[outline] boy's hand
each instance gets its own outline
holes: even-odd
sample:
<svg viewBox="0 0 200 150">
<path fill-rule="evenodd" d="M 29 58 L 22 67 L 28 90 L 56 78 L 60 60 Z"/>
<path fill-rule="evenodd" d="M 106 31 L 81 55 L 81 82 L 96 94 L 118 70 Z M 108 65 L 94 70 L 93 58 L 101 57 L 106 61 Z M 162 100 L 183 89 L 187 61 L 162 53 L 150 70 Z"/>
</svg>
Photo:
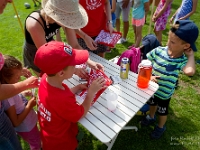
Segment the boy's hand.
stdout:
<svg viewBox="0 0 200 150">
<path fill-rule="evenodd" d="M 151 76 L 151 81 L 156 82 L 157 84 L 157 79 L 161 77 L 159 76 Z"/>
<path fill-rule="evenodd" d="M 33 108 L 36 104 L 36 97 L 32 97 L 28 102 L 27 106 L 30 108 Z"/>
<path fill-rule="evenodd" d="M 78 75 L 80 78 L 88 79 L 89 78 L 87 70 L 84 68 L 75 68 L 75 70 L 74 74 Z"/>
<path fill-rule="evenodd" d="M 187 48 L 189 49 L 184 50 L 184 54 L 188 57 L 190 56 L 194 56 L 194 52 L 191 48 Z"/>
<path fill-rule="evenodd" d="M 90 68 L 96 70 L 100 70 L 104 71 L 104 68 L 102 64 L 95 62 L 89 59 L 88 59 L 87 63 Z"/>
<path fill-rule="evenodd" d="M 88 93 L 91 92 L 91 93 L 95 93 L 102 89 L 108 87 L 106 86 L 105 85 L 106 81 L 105 80 L 103 77 L 99 77 L 93 81 L 89 88 Z"/>
<path fill-rule="evenodd" d="M 78 86 L 79 90 L 83 90 L 88 88 L 86 83 L 84 84 L 79 84 Z"/>
</svg>

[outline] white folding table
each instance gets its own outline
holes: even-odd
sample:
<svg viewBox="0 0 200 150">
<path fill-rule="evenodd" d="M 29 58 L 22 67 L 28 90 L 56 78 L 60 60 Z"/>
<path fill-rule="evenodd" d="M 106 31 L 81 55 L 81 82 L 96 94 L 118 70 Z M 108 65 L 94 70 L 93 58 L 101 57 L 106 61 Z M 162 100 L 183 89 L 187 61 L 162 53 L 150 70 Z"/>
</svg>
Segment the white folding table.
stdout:
<svg viewBox="0 0 200 150">
<path fill-rule="evenodd" d="M 133 126 L 127 128 L 126 125 L 137 113 L 148 100 L 155 92 L 158 88 L 158 84 L 154 83 L 155 82 L 150 82 L 149 87 L 145 89 L 141 89 L 137 87 L 137 74 L 129 71 L 128 79 L 122 81 L 121 83 L 110 86 L 109 89 L 115 92 L 118 96 L 118 102 L 117 107 L 115 111 L 111 112 L 107 109 L 107 102 L 105 96 L 108 91 L 108 89 L 103 92 L 102 94 L 90 109 L 86 116 L 78 121 L 81 124 L 99 140 L 107 145 L 109 150 L 111 149 L 120 131 L 124 129 L 135 129 L 137 132 L 137 127 Z M 105 74 L 108 76 L 119 75 L 120 71 L 120 67 L 112 62 L 98 56 L 96 54 L 90 53 L 90 59 L 96 62 L 101 63 L 104 67 Z M 75 85 L 80 84 L 78 76 L 74 75 L 73 77 L 65 82 L 69 87 L 73 87 Z"/>
</svg>

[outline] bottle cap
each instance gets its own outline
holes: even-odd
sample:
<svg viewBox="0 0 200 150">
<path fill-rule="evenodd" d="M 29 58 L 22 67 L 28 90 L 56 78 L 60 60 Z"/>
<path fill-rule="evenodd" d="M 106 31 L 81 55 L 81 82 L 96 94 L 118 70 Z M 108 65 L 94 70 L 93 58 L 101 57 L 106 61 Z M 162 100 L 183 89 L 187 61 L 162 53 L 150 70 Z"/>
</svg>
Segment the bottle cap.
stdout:
<svg viewBox="0 0 200 150">
<path fill-rule="evenodd" d="M 152 65 L 151 61 L 147 60 L 142 60 L 142 62 L 141 63 L 143 67 L 151 67 Z"/>
</svg>

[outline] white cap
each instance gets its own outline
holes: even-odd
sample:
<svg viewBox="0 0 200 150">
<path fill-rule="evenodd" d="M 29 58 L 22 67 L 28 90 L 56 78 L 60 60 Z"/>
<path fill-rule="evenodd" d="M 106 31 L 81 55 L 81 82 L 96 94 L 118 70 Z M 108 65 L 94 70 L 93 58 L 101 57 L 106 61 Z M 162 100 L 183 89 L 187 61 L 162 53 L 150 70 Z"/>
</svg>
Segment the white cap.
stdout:
<svg viewBox="0 0 200 150">
<path fill-rule="evenodd" d="M 147 60 L 142 60 L 141 65 L 145 67 L 148 67 L 152 66 L 152 65 L 151 61 L 150 61 L 146 59 Z"/>
</svg>

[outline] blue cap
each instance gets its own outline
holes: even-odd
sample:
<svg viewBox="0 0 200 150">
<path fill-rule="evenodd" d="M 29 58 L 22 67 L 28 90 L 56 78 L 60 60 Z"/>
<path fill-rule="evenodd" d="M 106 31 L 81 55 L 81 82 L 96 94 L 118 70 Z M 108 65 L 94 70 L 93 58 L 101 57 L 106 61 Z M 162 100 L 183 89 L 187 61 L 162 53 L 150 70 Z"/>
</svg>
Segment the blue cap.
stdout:
<svg viewBox="0 0 200 150">
<path fill-rule="evenodd" d="M 174 34 L 175 32 L 176 37 L 177 36 L 184 41 L 190 44 L 190 47 L 194 50 L 192 51 L 197 51 L 195 44 L 196 39 L 197 40 L 199 33 L 198 27 L 193 22 L 189 20 L 178 20 L 175 23 L 175 24 L 179 24 L 179 28 L 176 30 L 171 29 Z"/>
</svg>

